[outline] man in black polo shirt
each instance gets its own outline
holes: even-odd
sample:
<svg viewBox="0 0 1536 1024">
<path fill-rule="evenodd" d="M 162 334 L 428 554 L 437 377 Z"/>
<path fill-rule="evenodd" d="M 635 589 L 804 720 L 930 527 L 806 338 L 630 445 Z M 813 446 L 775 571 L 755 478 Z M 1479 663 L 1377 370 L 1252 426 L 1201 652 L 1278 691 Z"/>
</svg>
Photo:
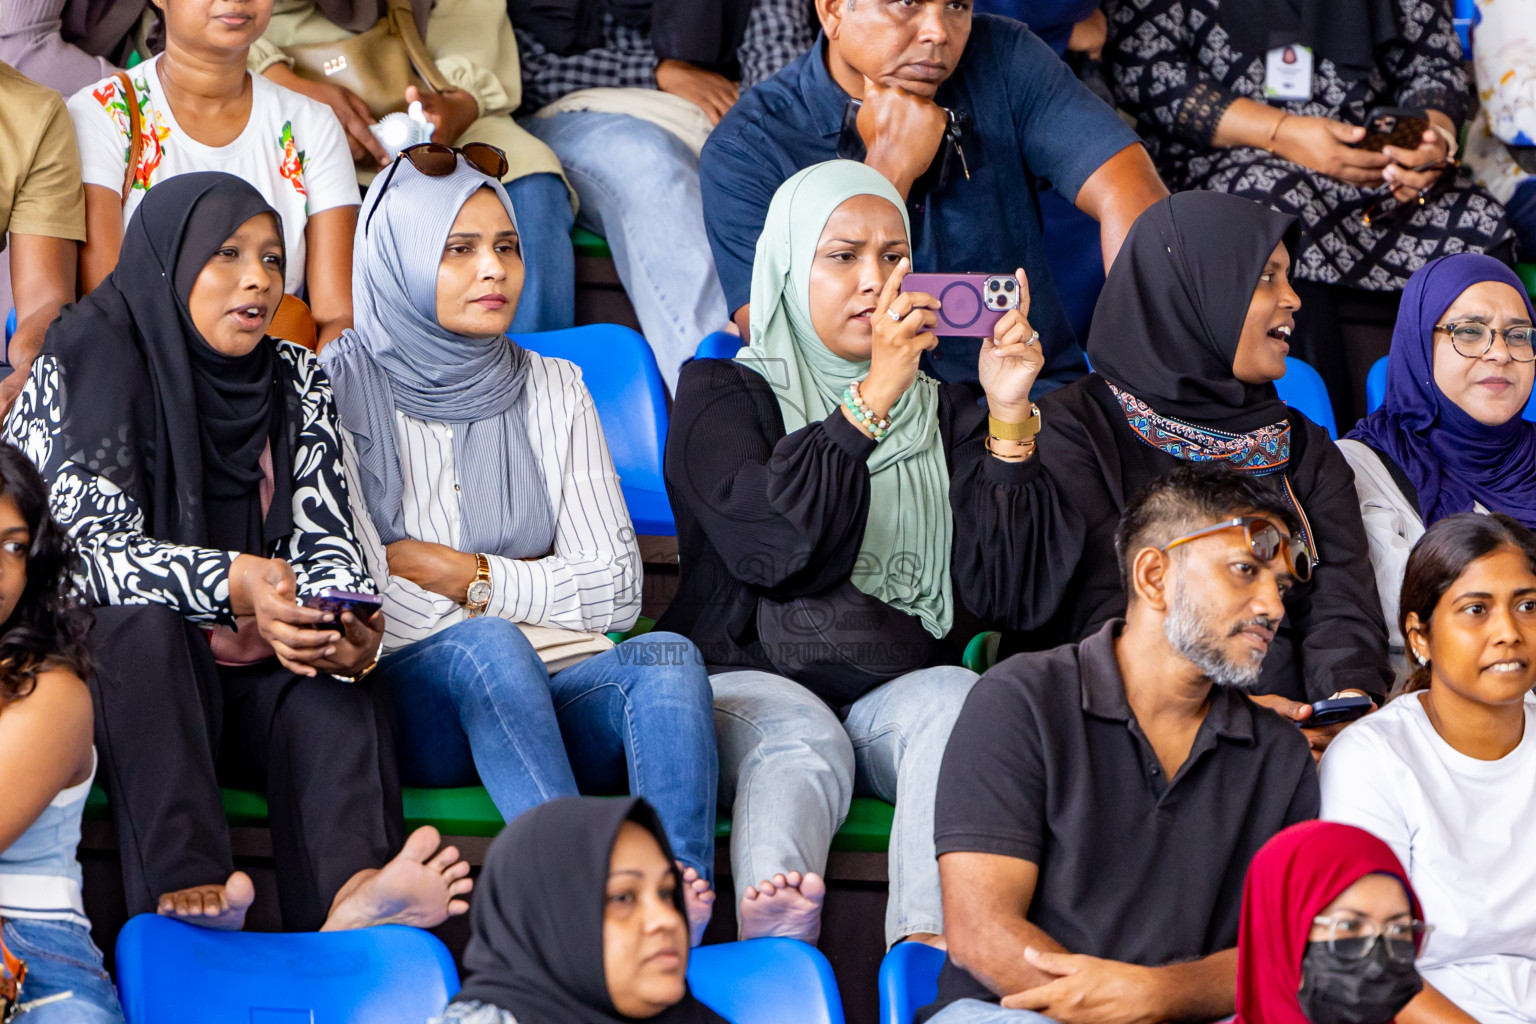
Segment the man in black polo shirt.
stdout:
<svg viewBox="0 0 1536 1024">
<path fill-rule="evenodd" d="M 808 52 L 743 95 L 710 135 L 699 160 L 705 223 L 728 308 L 747 338 L 752 262 L 769 203 L 780 184 L 806 166 L 841 156 L 862 161 L 881 171 L 908 201 L 915 271 L 927 272 L 1028 273 L 1032 298 L 1031 323 L 1039 330 L 1047 360 L 1036 390 L 1058 387 L 1085 373 L 1084 361 L 1049 272 L 1037 192 L 1040 180 L 1100 222 L 1104 266 L 1108 267 L 1136 216 L 1167 193 L 1139 139 L 1114 111 L 1079 82 L 1052 49 L 1016 20 L 972 13 L 970 0 L 815 0 L 823 34 Z M 946 337 L 925 359 L 925 367 L 945 380 L 975 381 L 980 339 Z M 844 122 L 854 100 L 860 101 L 855 126 Z"/>
<path fill-rule="evenodd" d="M 1116 542 L 1129 600 L 1126 616 L 1078 644 L 1014 657 L 994 668 L 971 692 L 948 743 L 937 792 L 936 833 L 949 954 L 931 1016 L 934 1024 L 1022 1024 L 1042 1019 L 1105 1023 L 1216 1018 L 1233 1012 L 1238 924 L 1244 874 L 1253 855 L 1275 832 L 1319 813 L 1319 787 L 1307 743 L 1293 723 L 1247 699 L 1284 611 L 1280 595 L 1296 576 L 1292 513 L 1249 477 L 1227 468 L 1190 464 L 1153 483 L 1123 514 Z"/>
</svg>

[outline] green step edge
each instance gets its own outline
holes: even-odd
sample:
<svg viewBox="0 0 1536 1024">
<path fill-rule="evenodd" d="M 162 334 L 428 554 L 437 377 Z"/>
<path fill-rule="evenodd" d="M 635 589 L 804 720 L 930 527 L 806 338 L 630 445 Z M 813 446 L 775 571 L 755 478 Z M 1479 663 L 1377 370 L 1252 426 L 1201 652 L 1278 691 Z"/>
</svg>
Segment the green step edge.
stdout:
<svg viewBox="0 0 1536 1024">
<path fill-rule="evenodd" d="M 611 251 L 605 239 L 601 236 L 580 227 L 574 227 L 571 233 L 573 248 L 576 256 L 602 258 L 611 258 Z"/>
<path fill-rule="evenodd" d="M 431 824 L 445 835 L 494 838 L 504 826 L 501 817 L 483 786 L 445 789 L 403 789 L 403 801 L 406 824 L 409 829 Z M 881 801 L 869 798 L 854 798 L 847 820 L 833 839 L 832 850 L 854 852 L 886 852 L 895 808 Z M 226 815 L 231 825 L 261 827 L 267 825 L 267 802 L 261 794 L 224 787 L 221 791 Z M 107 798 L 101 787 L 93 787 L 87 798 L 85 816 L 93 821 L 108 818 Z M 727 841 L 731 831 L 731 821 L 723 816 L 716 820 L 716 841 Z"/>
</svg>

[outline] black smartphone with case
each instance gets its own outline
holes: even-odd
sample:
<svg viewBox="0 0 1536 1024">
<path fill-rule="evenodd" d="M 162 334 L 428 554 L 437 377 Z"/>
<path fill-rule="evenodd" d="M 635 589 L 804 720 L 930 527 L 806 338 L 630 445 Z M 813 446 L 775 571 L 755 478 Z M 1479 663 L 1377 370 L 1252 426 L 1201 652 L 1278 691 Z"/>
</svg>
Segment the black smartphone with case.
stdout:
<svg viewBox="0 0 1536 1024">
<path fill-rule="evenodd" d="M 339 624 L 342 613 L 350 611 L 358 620 L 365 622 L 381 609 L 383 600 L 380 596 L 357 592 L 344 591 L 333 588 L 320 594 L 307 597 L 303 603 L 308 607 L 333 614 Z"/>
<path fill-rule="evenodd" d="M 1373 710 L 1375 706 L 1374 701 L 1368 696 L 1351 695 L 1318 701 L 1312 704 L 1313 715 L 1305 721 L 1297 724 L 1304 728 L 1316 728 L 1354 721 Z"/>
</svg>

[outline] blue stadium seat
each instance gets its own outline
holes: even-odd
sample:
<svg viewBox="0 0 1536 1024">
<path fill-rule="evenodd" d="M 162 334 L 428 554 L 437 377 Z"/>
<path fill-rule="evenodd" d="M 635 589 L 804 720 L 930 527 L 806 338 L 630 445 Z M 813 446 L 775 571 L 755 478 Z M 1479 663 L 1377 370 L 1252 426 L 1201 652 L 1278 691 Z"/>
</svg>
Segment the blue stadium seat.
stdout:
<svg viewBox="0 0 1536 1024">
<path fill-rule="evenodd" d="M 1368 373 L 1365 386 L 1366 404 L 1367 413 L 1374 412 L 1384 401 L 1387 377 L 1388 357 L 1384 356 L 1373 363 Z"/>
<path fill-rule="evenodd" d="M 1387 380 L 1388 357 L 1381 357 L 1371 366 L 1366 383 L 1366 391 L 1367 413 L 1373 412 L 1381 406 L 1384 400 Z M 1523 418 L 1536 423 L 1536 389 L 1534 389 L 1523 413 Z"/>
<path fill-rule="evenodd" d="M 885 955 L 879 970 L 879 1024 L 910 1024 L 916 1011 L 936 1000 L 938 976 L 946 955 L 943 951 L 919 942 L 904 942 L 898 944 Z"/>
<path fill-rule="evenodd" d="M 7 344 L 14 334 L 17 326 L 17 314 L 14 307 L 9 310 L 5 325 L 5 340 Z"/>
<path fill-rule="evenodd" d="M 1471 29 L 1480 19 L 1480 13 L 1476 8 L 1474 0 L 1454 0 L 1453 21 L 1461 42 L 1464 59 L 1471 59 L 1472 48 Z"/>
<path fill-rule="evenodd" d="M 564 330 L 512 336 L 520 345 L 544 356 L 566 359 L 578 365 L 597 408 L 636 532 L 641 535 L 675 536 L 676 528 L 663 480 L 662 460 L 669 420 L 666 388 L 651 349 L 642 336 L 628 327 L 610 324 L 592 324 Z"/>
<path fill-rule="evenodd" d="M 706 336 L 700 343 L 694 355 L 694 359 L 715 358 L 732 359 L 743 346 L 741 336 L 725 331 L 716 331 Z"/>
<path fill-rule="evenodd" d="M 840 995 L 830 964 L 815 947 L 794 939 L 766 938 L 698 947 L 689 955 L 688 980 L 691 990 L 700 1001 L 734 1024 L 845 1024 Z"/>
<path fill-rule="evenodd" d="M 1274 383 L 1280 398 L 1289 406 L 1301 412 L 1314 422 L 1325 429 L 1330 437 L 1336 439 L 1338 435 L 1336 421 L 1326 386 L 1317 371 L 1305 362 L 1288 356 L 1285 361 L 1287 369 L 1285 376 Z"/>
<path fill-rule="evenodd" d="M 118 936 L 115 966 L 120 997 L 128 1024 L 421 1024 L 441 1011 L 460 986 L 453 960 L 442 942 L 426 931 L 394 925 L 352 931 L 284 934 L 215 931 L 144 913 L 131 919 Z"/>
</svg>

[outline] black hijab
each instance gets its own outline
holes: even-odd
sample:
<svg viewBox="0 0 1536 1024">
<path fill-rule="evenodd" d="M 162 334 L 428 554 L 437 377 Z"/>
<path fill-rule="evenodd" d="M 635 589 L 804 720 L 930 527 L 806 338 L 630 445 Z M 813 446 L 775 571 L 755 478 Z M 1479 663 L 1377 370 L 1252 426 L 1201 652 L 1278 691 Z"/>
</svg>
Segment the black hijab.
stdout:
<svg viewBox="0 0 1536 1024">
<path fill-rule="evenodd" d="M 653 834 L 669 864 L 675 861 L 658 816 L 648 803 L 636 798 L 567 797 L 548 802 L 523 813 L 506 827 L 490 847 L 477 883 L 471 914 L 471 938 L 463 957 L 468 979 L 454 1001 L 487 1003 L 509 1011 L 520 1024 L 619 1024 L 633 1019 L 619 1015 L 609 999 L 603 963 L 604 899 L 612 852 L 623 822 L 634 821 Z M 657 1024 L 729 1024 L 687 993 L 681 1002 L 648 1020 Z M 680 885 L 674 901 L 687 920 Z"/>
<path fill-rule="evenodd" d="M 68 458 L 117 485 L 143 508 L 148 535 L 177 543 L 266 555 L 272 543 L 292 532 L 292 461 L 299 416 L 287 406 L 295 398 L 282 377 L 274 343 L 268 338 L 240 358 L 220 354 L 206 342 L 192 321 L 187 300 L 199 273 L 221 244 L 245 222 L 259 213 L 280 219 L 254 187 L 228 173 L 200 172 L 172 177 L 149 191 L 127 225 L 116 269 L 90 294 L 64 310 L 48 330 L 43 352 L 59 360 L 65 399 L 61 434 Z M 275 490 L 265 523 L 260 512 L 261 451 L 271 440 Z"/>
<path fill-rule="evenodd" d="M 686 61 L 731 76 L 738 70 L 736 52 L 743 38 L 752 0 L 536 0 L 508 0 L 508 10 L 514 26 L 533 35 L 543 46 L 555 54 L 567 56 L 602 46 L 605 14 L 623 26 L 647 30 L 656 58 Z"/>
<path fill-rule="evenodd" d="M 1377 65 L 1376 49 L 1397 36 L 1396 5 L 1392 0 L 1220 0 L 1219 21 L 1233 48 L 1247 56 L 1262 56 L 1275 47 L 1298 43 L 1312 48 L 1316 57 L 1332 60 L 1345 78 L 1366 78 Z"/>
<path fill-rule="evenodd" d="M 1108 275 L 1095 309 L 1086 347 L 1093 370 L 1121 390 L 1135 395 L 1160 415 L 1239 435 L 1286 419 L 1286 409 L 1272 384 L 1249 385 L 1234 377 L 1232 367 L 1245 320 L 1259 277 L 1276 244 L 1284 239 L 1293 250 L 1296 219 L 1249 200 L 1219 192 L 1189 191 L 1167 197 L 1145 210 L 1134 223 Z"/>
</svg>

